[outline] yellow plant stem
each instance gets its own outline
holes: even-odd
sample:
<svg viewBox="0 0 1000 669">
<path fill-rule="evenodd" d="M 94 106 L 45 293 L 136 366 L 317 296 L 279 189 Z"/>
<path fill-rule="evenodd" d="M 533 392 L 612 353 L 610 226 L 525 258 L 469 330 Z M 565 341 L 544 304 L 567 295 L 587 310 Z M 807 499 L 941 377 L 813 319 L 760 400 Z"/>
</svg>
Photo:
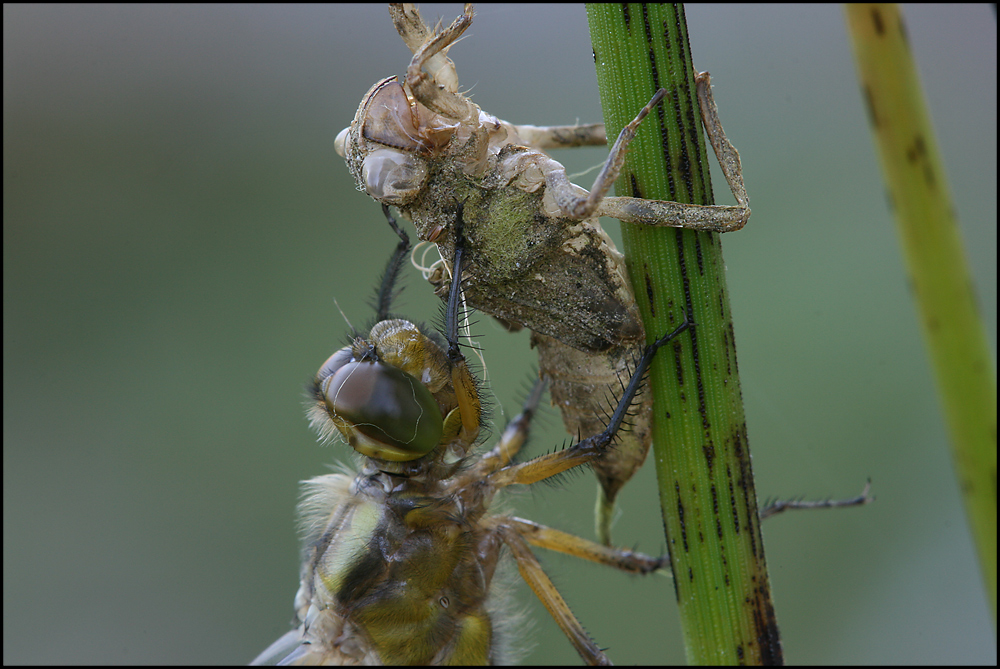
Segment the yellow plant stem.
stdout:
<svg viewBox="0 0 1000 669">
<path fill-rule="evenodd" d="M 898 5 L 846 5 L 846 14 L 869 116 L 891 200 L 912 289 L 919 308 L 920 320 L 940 392 L 951 440 L 953 458 L 996 626 L 997 515 L 996 510 L 996 387 L 983 324 L 980 317 L 945 174 L 900 10 Z"/>
</svg>

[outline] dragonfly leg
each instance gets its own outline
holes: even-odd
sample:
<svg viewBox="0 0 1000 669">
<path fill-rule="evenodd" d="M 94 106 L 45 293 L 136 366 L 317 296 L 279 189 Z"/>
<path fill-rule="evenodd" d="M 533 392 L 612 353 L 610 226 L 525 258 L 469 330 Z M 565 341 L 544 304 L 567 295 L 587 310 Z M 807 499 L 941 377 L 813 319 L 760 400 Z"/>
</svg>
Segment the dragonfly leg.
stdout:
<svg viewBox="0 0 1000 669">
<path fill-rule="evenodd" d="M 521 575 L 552 616 L 584 661 L 590 665 L 611 665 L 610 661 L 586 632 L 550 579 L 544 571 L 525 540 L 517 529 L 501 522 L 497 529 L 504 542 L 509 548 Z"/>
<path fill-rule="evenodd" d="M 764 506 L 759 513 L 762 520 L 789 510 L 808 510 L 830 508 L 844 508 L 856 506 L 862 506 L 873 502 L 875 498 L 870 493 L 871 482 L 869 478 L 860 495 L 852 498 L 837 500 L 776 500 Z"/>
<path fill-rule="evenodd" d="M 545 175 L 546 185 L 559 208 L 568 216 L 576 220 L 584 220 L 593 217 L 618 176 L 624 163 L 627 145 L 634 139 L 641 122 L 664 97 L 667 92 L 661 87 L 633 120 L 623 128 L 612 147 L 608 156 L 589 193 L 569 181 L 563 166 L 550 158 L 539 160 L 537 164 Z"/>
<path fill-rule="evenodd" d="M 445 55 L 446 51 L 465 31 L 471 25 L 473 13 L 471 4 L 466 4 L 464 13 L 458 17 L 445 29 L 439 33 L 430 35 L 415 51 L 407 70 L 406 84 L 420 103 L 432 111 L 445 117 L 466 123 L 475 123 L 479 116 L 479 108 L 457 91 L 457 76 L 454 70 L 454 65 Z M 439 75 L 443 78 L 443 83 L 436 80 Z M 410 47 L 408 37 L 404 35 L 404 39 Z"/>
<path fill-rule="evenodd" d="M 719 118 L 717 106 L 712 95 L 710 73 L 702 72 L 695 75 L 696 87 L 702 119 L 710 142 L 736 201 L 737 206 L 714 205 L 708 206 L 626 197 L 609 197 L 602 200 L 597 211 L 599 215 L 613 217 L 629 223 L 705 230 L 719 232 L 728 232 L 741 229 L 746 223 L 750 215 L 749 202 L 743 178 L 739 153 L 726 136 Z"/>
<path fill-rule="evenodd" d="M 670 566 L 669 554 L 656 557 L 626 549 L 614 548 L 556 529 L 517 517 L 507 517 L 503 523 L 520 534 L 529 544 L 618 569 L 630 573 L 644 575 Z M 778 500 L 763 507 L 760 514 L 762 520 L 788 510 L 808 510 L 828 508 L 842 508 L 865 505 L 875 500 L 870 494 L 870 480 L 859 496 L 841 500 L 806 501 L 802 500 Z"/>
<path fill-rule="evenodd" d="M 434 31 L 426 25 L 414 4 L 390 3 L 389 12 L 397 31 L 411 52 L 415 54 L 423 45 L 434 37 Z M 430 75 L 433 80 L 454 94 L 458 92 L 458 78 L 454 63 L 447 56 L 448 44 L 436 54 L 426 57 L 423 67 Z M 464 14 L 455 21 L 471 22 L 472 14 L 471 5 L 467 5 Z"/>
<path fill-rule="evenodd" d="M 463 443 L 470 444 L 477 438 L 481 425 L 482 408 L 477 384 L 460 349 L 458 338 L 459 306 L 461 302 L 461 288 L 462 260 L 464 251 L 463 222 L 463 204 L 459 203 L 456 210 L 455 223 L 455 231 L 456 239 L 452 281 L 446 310 L 445 325 L 448 348 L 447 354 L 452 366 L 452 380 L 461 419 L 461 438 Z"/>
<path fill-rule="evenodd" d="M 513 126 L 520 143 L 536 149 L 571 148 L 586 146 L 605 146 L 607 142 L 605 127 L 603 123 L 566 126 L 549 126 L 517 125 Z"/>
<path fill-rule="evenodd" d="M 657 350 L 678 336 L 694 324 L 687 315 L 684 322 L 674 330 L 647 346 L 606 427 L 602 432 L 582 440 L 567 449 L 533 458 L 529 461 L 506 467 L 490 475 L 491 484 L 499 487 L 515 484 L 529 484 L 546 479 L 567 470 L 590 462 L 602 456 L 611 445 L 628 412 L 643 381 L 643 377 Z"/>
<path fill-rule="evenodd" d="M 508 466 L 527 440 L 531 422 L 537 410 L 546 385 L 545 380 L 540 378 L 536 380 L 531 391 L 522 408 L 521 412 L 509 421 L 496 445 L 482 456 L 478 462 L 464 474 L 458 485 L 469 485 L 465 482 L 478 481 L 503 468 Z"/>
<path fill-rule="evenodd" d="M 669 555 L 655 557 L 630 550 L 610 547 L 572 534 L 517 517 L 508 517 L 505 522 L 511 528 L 517 532 L 531 545 L 536 546 L 611 567 L 629 573 L 643 575 L 665 568 L 669 569 L 670 563 Z"/>
<path fill-rule="evenodd" d="M 610 150 L 609 154 L 589 193 L 570 181 L 562 165 L 546 156 L 539 156 L 535 162 L 544 175 L 548 193 L 564 214 L 577 221 L 599 216 L 608 216 L 630 223 L 646 225 L 677 227 L 724 232 L 740 230 L 751 215 L 738 152 L 725 135 L 711 91 L 710 74 L 697 72 L 695 79 L 702 119 L 711 144 L 737 202 L 736 206 L 707 206 L 629 197 L 606 197 L 624 165 L 626 149 L 635 136 L 642 121 L 665 96 L 665 89 L 660 89 L 630 123 L 624 127 Z M 535 139 L 542 148 L 546 137 Z"/>
</svg>

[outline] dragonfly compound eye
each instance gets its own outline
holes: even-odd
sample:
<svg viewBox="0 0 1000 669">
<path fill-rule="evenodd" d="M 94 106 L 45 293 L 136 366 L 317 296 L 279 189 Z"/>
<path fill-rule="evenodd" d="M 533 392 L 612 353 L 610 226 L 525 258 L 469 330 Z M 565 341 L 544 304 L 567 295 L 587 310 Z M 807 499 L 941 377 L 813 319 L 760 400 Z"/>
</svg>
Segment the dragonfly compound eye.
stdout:
<svg viewBox="0 0 1000 669">
<path fill-rule="evenodd" d="M 393 366 L 378 362 L 349 362 L 342 365 L 330 376 L 322 380 L 321 387 L 327 410 L 355 449 L 366 456 L 390 461 L 407 461 L 416 459 L 428 453 L 440 443 L 443 432 L 443 419 L 436 402 L 428 389 L 414 377 Z"/>
<path fill-rule="evenodd" d="M 322 365 L 316 375 L 317 382 L 322 382 L 335 374 L 341 368 L 354 360 L 351 347 L 347 346 L 340 349 L 330 356 Z"/>
</svg>

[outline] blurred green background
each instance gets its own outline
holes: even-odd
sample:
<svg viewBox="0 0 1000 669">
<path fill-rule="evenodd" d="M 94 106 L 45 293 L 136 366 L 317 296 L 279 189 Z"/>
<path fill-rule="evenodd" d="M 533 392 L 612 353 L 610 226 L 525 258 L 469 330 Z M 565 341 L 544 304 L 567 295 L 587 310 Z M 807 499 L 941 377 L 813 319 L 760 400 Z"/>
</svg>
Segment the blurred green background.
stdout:
<svg viewBox="0 0 1000 669">
<path fill-rule="evenodd" d="M 356 325 L 370 317 L 368 299 L 394 241 L 376 205 L 358 191 L 332 145 L 371 83 L 403 71 L 410 57 L 382 6 L 4 6 L 4 529 L 4 663 L 244 663 L 288 628 L 297 581 L 298 549 L 293 516 L 299 480 L 322 473 L 346 451 L 316 445 L 301 411 L 303 385 L 348 331 L 333 299 Z M 715 6 L 687 8 L 696 66 L 711 71 L 725 129 L 741 153 L 754 213 L 748 228 L 724 239 L 758 492 L 761 496 L 850 497 L 871 477 L 878 502 L 865 509 L 781 516 L 765 524 L 767 554 L 787 660 L 792 663 L 996 663 L 995 638 L 953 476 L 942 421 L 856 81 L 840 8 L 833 6 Z M 908 27 L 946 163 L 991 344 L 996 343 L 996 22 L 988 6 L 907 6 Z M 558 124 L 601 120 L 583 6 L 482 5 L 466 38 L 451 50 L 463 84 L 482 108 L 515 123 Z M 617 663 L 683 663 L 673 589 L 667 577 L 636 578 L 548 553 L 542 561 L 587 629 Z M 495 396 L 510 416 L 535 368 L 525 334 L 508 335 L 483 316 L 478 326 Z M 559 488 L 528 489 L 510 502 L 518 514 L 592 537 L 593 480 L 588 473 Z M 664 548 L 650 466 L 624 494 L 616 539 L 654 554 Z M 529 615 L 534 663 L 577 663 L 573 650 L 523 583 L 515 597 Z M 438 311 L 428 287 L 411 270 L 397 310 L 430 321 Z M 559 417 L 551 409 L 541 417 L 534 453 L 563 443 Z M 603 150 L 558 153 L 575 173 L 602 161 Z M 456 4 L 423 6 L 427 21 L 461 12 Z M 722 203 L 732 201 L 717 171 L 714 190 Z"/>
</svg>

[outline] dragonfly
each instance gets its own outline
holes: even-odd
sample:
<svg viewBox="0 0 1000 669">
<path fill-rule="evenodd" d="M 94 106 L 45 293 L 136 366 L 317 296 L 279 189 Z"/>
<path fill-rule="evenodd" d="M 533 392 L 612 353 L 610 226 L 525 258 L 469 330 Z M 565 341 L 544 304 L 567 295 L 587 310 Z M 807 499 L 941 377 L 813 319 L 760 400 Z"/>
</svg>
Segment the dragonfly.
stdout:
<svg viewBox="0 0 1000 669">
<path fill-rule="evenodd" d="M 647 341 L 624 260 L 597 220 L 603 215 L 631 223 L 680 227 L 721 232 L 739 230 L 746 224 L 750 211 L 738 154 L 721 127 L 707 72 L 695 76 L 703 122 L 738 206 L 702 206 L 607 195 L 623 165 L 626 150 L 645 118 L 667 95 L 661 88 L 618 136 L 590 192 L 570 182 L 564 167 L 544 151 L 553 148 L 608 144 L 604 124 L 547 127 L 515 125 L 485 112 L 459 91 L 457 72 L 448 52 L 473 22 L 471 5 L 445 29 L 431 29 L 412 5 L 391 4 L 388 9 L 395 28 L 413 54 L 402 83 L 395 76 L 379 80 L 364 96 L 352 124 L 338 135 L 335 147 L 345 159 L 358 187 L 378 202 L 395 206 L 415 227 L 420 240 L 436 243 L 444 259 L 452 257 L 456 239 L 448 203 L 466 201 L 466 297 L 470 306 L 494 316 L 511 329 L 530 328 L 532 346 L 538 350 L 540 375 L 550 378 L 551 401 L 560 408 L 567 433 L 587 437 L 603 431 L 604 395 L 592 391 L 626 377 Z M 599 540 L 608 545 L 616 495 L 643 464 L 651 443 L 651 397 L 646 396 L 618 448 L 593 466 L 599 482 L 596 530 Z M 449 293 L 449 267 L 438 267 L 429 278 L 443 298 Z"/>
<path fill-rule="evenodd" d="M 501 664 L 516 658 L 516 641 L 501 605 L 504 588 L 497 588 L 500 563 L 508 556 L 586 664 L 609 664 L 608 658 L 584 629 L 541 566 L 531 547 L 548 549 L 638 575 L 668 568 L 670 559 L 607 546 L 512 515 L 492 512 L 495 500 L 507 487 L 532 485 L 597 461 L 612 449 L 656 351 L 694 325 L 686 316 L 676 328 L 646 347 L 603 430 L 568 447 L 523 461 L 517 460 L 544 391 L 544 380 L 536 382 L 520 413 L 509 422 L 495 445 L 479 453 L 484 409 L 479 382 L 468 365 L 459 341 L 459 325 L 469 314 L 460 306 L 466 249 L 463 236 L 464 202 L 453 206 L 454 256 L 442 338 L 390 313 L 394 286 L 411 244 L 385 204 L 382 213 L 400 239 L 384 273 L 376 299 L 376 319 L 366 336 L 355 332 L 351 343 L 333 353 L 320 367 L 311 386 L 308 416 L 323 440 L 340 438 L 358 454 L 360 467 L 306 480 L 300 514 L 305 537 L 299 589 L 295 599 L 296 626 L 253 661 L 304 664 Z"/>
</svg>

